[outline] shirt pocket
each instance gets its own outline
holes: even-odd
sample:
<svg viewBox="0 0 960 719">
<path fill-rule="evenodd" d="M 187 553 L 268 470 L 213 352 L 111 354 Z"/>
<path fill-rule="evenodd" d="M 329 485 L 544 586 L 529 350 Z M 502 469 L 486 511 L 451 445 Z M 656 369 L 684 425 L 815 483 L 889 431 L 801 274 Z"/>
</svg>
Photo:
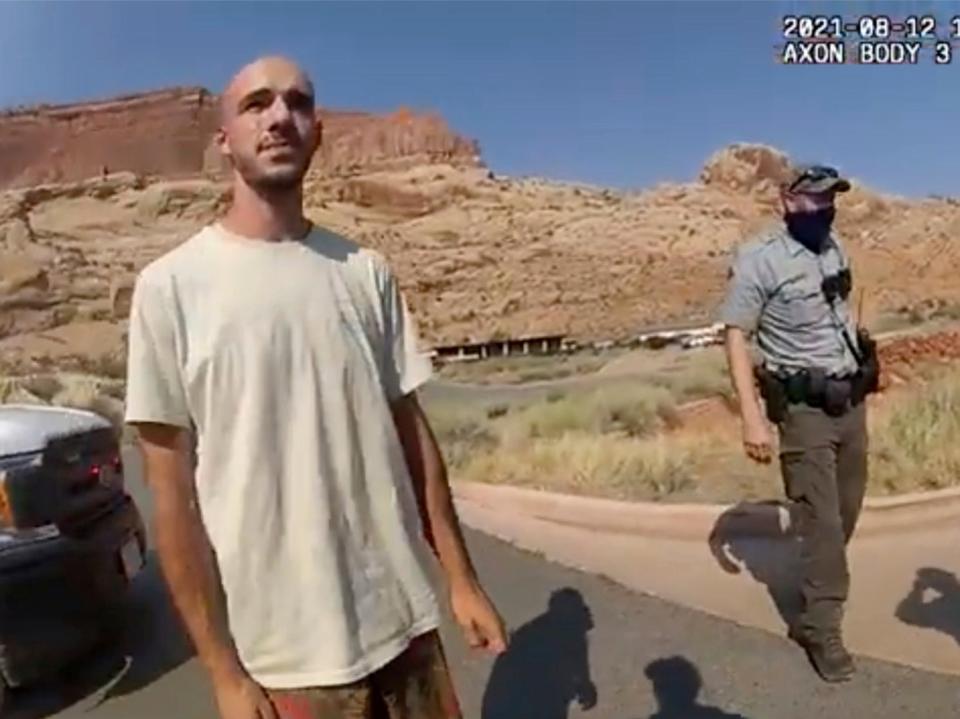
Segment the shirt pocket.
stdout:
<svg viewBox="0 0 960 719">
<path fill-rule="evenodd" d="M 784 321 L 795 326 L 803 326 L 819 323 L 829 310 L 827 306 L 820 287 L 809 281 L 802 281 L 784 286 L 780 292 L 779 304 Z"/>
</svg>

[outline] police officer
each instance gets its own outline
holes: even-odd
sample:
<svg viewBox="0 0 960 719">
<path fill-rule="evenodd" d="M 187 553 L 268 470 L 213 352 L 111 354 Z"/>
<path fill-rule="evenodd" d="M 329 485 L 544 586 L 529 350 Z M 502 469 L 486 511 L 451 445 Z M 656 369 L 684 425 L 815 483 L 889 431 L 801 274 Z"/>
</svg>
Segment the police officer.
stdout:
<svg viewBox="0 0 960 719">
<path fill-rule="evenodd" d="M 865 396 L 876 389 L 878 370 L 874 345 L 866 332 L 856 328 L 847 303 L 853 283 L 849 260 L 832 229 L 836 194 L 849 191 L 850 183 L 829 166 L 800 167 L 780 189 L 784 220 L 739 248 L 730 270 L 728 292 L 721 312 L 730 372 L 740 403 L 744 449 L 752 460 L 769 464 L 774 447 L 769 421 L 778 428 L 781 473 L 790 505 L 792 523 L 800 538 L 802 566 L 802 611 L 788 633 L 802 646 L 822 679 L 833 682 L 849 680 L 856 668 L 844 645 L 841 631 L 842 613 L 850 585 L 845 547 L 854 530 L 862 504 L 867 476 L 867 440 Z M 748 340 L 754 336 L 760 360 L 755 368 Z"/>
</svg>

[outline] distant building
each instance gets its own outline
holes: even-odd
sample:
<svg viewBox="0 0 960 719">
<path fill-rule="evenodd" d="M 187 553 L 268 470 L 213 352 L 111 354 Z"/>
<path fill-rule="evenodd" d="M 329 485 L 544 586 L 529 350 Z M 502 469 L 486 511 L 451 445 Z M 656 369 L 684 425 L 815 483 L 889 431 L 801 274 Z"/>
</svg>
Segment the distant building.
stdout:
<svg viewBox="0 0 960 719">
<path fill-rule="evenodd" d="M 538 355 L 550 355 L 570 351 L 576 348 L 576 343 L 567 339 L 565 335 L 544 335 L 448 345 L 434 347 L 431 355 L 437 362 L 468 361 L 496 357 Z"/>
<path fill-rule="evenodd" d="M 648 330 L 636 336 L 634 342 L 640 346 L 656 349 L 675 344 L 687 349 L 712 345 L 722 342 L 723 323 L 716 323 L 711 325 L 690 325 L 692 326 Z"/>
<path fill-rule="evenodd" d="M 722 342 L 722 323 L 706 326 L 692 324 L 686 327 L 677 327 L 648 330 L 631 338 L 619 340 L 599 339 L 584 344 L 560 334 L 500 339 L 436 346 L 428 353 L 435 363 L 470 361 L 499 357 L 540 355 L 544 356 L 568 353 L 583 349 L 602 352 L 625 347 L 642 347 L 657 349 L 670 345 L 676 345 L 686 349 L 708 346 Z"/>
</svg>

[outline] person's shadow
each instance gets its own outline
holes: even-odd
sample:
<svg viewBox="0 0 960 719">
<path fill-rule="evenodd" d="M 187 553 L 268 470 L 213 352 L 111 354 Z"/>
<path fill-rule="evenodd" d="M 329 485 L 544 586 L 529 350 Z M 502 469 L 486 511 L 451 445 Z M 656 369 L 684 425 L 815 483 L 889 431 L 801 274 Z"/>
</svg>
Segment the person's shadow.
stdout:
<svg viewBox="0 0 960 719">
<path fill-rule="evenodd" d="M 742 502 L 723 513 L 716 522 L 708 540 L 711 552 L 722 569 L 730 574 L 739 574 L 744 566 L 754 579 L 765 586 L 779 614 L 787 626 L 792 626 L 801 613 L 803 604 L 800 589 L 800 550 L 798 538 L 781 524 L 777 511 L 780 502 Z M 744 516 L 748 511 L 750 516 L 746 522 Z"/>
<path fill-rule="evenodd" d="M 926 567 L 918 570 L 911 592 L 900 602 L 894 614 L 900 621 L 913 626 L 935 629 L 951 636 L 960 645 L 960 582 L 955 574 L 942 569 Z M 928 592 L 933 593 L 931 597 L 927 597 Z"/>
<path fill-rule="evenodd" d="M 743 715 L 729 713 L 717 708 L 698 704 L 697 699 L 703 685 L 701 676 L 696 666 L 684 657 L 676 656 L 656 660 L 646 667 L 645 674 L 652 683 L 654 692 L 658 703 L 658 710 L 648 719 L 747 719 Z"/>
<path fill-rule="evenodd" d="M 597 704 L 597 691 L 590 674 L 587 633 L 593 628 L 592 615 L 580 592 L 570 587 L 555 591 L 551 596 L 547 611 L 516 630 L 511 637 L 508 651 L 496 658 L 483 700 L 481 719 L 566 719 L 571 702 L 576 700 L 582 709 L 589 710 Z"/>
</svg>

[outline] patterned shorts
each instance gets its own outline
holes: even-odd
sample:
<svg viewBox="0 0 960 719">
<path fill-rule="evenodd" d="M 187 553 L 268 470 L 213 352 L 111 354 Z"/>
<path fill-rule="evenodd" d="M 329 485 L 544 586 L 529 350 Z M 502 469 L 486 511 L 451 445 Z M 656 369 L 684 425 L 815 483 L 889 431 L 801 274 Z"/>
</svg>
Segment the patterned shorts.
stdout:
<svg viewBox="0 0 960 719">
<path fill-rule="evenodd" d="M 416 638 L 404 653 L 380 670 L 357 682 L 342 686 L 267 691 L 280 719 L 463 719 L 439 635 L 434 631 Z"/>
</svg>

